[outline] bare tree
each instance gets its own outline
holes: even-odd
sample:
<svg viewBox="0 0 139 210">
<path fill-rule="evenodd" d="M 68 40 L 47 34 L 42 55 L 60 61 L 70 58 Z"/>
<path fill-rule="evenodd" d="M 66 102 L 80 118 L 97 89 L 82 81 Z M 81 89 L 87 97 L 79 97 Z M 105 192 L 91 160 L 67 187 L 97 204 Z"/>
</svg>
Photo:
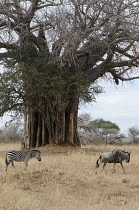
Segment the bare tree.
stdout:
<svg viewBox="0 0 139 210">
<path fill-rule="evenodd" d="M 21 126 L 22 126 L 21 122 L 19 121 L 17 122 L 12 122 L 10 125 L 10 123 L 5 127 L 1 128 L 0 137 L 0 142 L 22 142 L 23 140 L 23 130 Z"/>
<path fill-rule="evenodd" d="M 132 127 L 128 129 L 129 135 L 132 139 L 132 142 L 136 144 L 137 143 L 139 142 L 139 128 L 135 126 Z"/>
<path fill-rule="evenodd" d="M 47 1 L 41 0 L 30 0 L 26 1 L 20 0 L 1 0 L 0 7 L 0 48 L 5 51 L 0 51 L 0 57 L 13 74 L 12 75 L 12 79 L 7 79 L 6 71 L 1 76 L 1 82 L 2 92 L 0 99 L 2 105 L 1 110 L 1 115 L 5 112 L 11 110 L 13 111 L 24 112 L 25 132 L 25 142 L 32 147 L 40 146 L 50 143 L 66 143 L 80 145 L 77 127 L 77 119 L 79 99 L 82 94 L 86 91 L 88 87 L 100 78 L 106 78 L 111 79 L 118 85 L 120 80 L 125 81 L 133 80 L 139 78 L 138 73 L 139 57 L 138 53 L 139 45 L 139 3 L 134 0 L 129 0 L 125 1 L 121 0 L 99 0 L 95 1 L 89 0 L 68 0 L 64 1 L 60 0 L 51 0 Z M 16 80 L 13 76 L 16 75 Z"/>
</svg>

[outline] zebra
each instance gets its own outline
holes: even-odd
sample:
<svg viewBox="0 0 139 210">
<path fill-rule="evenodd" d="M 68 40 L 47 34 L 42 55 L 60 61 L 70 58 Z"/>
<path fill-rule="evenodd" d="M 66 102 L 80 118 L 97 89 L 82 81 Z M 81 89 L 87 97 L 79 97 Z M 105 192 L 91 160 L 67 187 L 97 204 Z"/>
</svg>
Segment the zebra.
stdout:
<svg viewBox="0 0 139 210">
<path fill-rule="evenodd" d="M 35 158 L 35 157 L 39 160 L 37 161 L 41 161 L 41 152 L 38 150 L 22 151 L 16 151 L 12 150 L 8 152 L 7 152 L 5 160 L 6 166 L 6 172 L 7 170 L 7 169 L 10 163 L 11 163 L 11 164 L 15 169 L 14 162 L 14 161 L 18 162 L 22 162 L 22 161 L 24 162 L 26 166 L 28 166 L 28 162 L 31 158 Z"/>
<path fill-rule="evenodd" d="M 130 160 L 130 153 L 132 152 L 127 152 L 120 150 L 114 150 L 111 152 L 106 152 L 101 154 L 99 158 L 96 162 L 96 168 L 97 168 L 103 163 L 104 163 L 103 166 L 103 171 L 107 163 L 114 163 L 114 168 L 113 172 L 115 172 L 115 167 L 116 163 L 120 163 L 120 164 L 122 168 L 124 173 L 125 173 L 125 172 L 122 162 L 125 160 L 128 164 Z M 99 161 L 100 159 L 100 163 L 98 163 Z"/>
</svg>

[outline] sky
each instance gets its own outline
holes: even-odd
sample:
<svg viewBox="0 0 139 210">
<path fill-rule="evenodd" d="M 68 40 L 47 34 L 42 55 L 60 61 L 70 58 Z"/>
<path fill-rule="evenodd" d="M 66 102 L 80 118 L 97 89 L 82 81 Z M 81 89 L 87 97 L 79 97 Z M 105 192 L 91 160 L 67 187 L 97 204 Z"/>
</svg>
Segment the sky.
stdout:
<svg viewBox="0 0 139 210">
<path fill-rule="evenodd" d="M 105 83 L 103 82 L 101 86 L 103 87 L 105 92 L 96 96 L 96 103 L 92 103 L 84 105 L 80 105 L 79 114 L 82 114 L 87 113 L 91 116 L 91 120 L 95 120 L 96 119 L 101 118 L 107 121 L 108 120 L 118 125 L 120 129 L 120 133 L 122 133 L 126 135 L 128 134 L 128 128 L 135 126 L 139 128 L 139 80 L 137 80 L 133 82 L 124 82 L 123 84 L 116 86 L 113 84 L 109 83 Z"/>
</svg>

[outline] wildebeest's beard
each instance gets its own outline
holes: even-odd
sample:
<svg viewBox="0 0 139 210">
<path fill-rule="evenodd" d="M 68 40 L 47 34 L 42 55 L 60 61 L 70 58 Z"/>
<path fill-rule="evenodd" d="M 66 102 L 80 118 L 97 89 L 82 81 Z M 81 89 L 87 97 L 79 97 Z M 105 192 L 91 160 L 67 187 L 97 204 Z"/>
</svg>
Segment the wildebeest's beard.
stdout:
<svg viewBox="0 0 139 210">
<path fill-rule="evenodd" d="M 129 163 L 130 161 L 130 153 L 128 153 L 128 160 L 125 162 Z"/>
</svg>

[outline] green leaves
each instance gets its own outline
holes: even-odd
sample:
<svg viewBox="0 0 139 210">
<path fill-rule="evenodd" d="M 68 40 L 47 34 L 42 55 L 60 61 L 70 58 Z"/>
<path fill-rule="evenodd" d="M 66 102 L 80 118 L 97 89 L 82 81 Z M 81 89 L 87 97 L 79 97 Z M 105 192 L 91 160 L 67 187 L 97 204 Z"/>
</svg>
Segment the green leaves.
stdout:
<svg viewBox="0 0 139 210">
<path fill-rule="evenodd" d="M 0 113 L 1 117 L 6 111 L 16 111 L 20 112 L 23 107 L 23 90 L 21 77 L 18 71 L 17 73 L 16 70 L 11 69 L 11 70 L 5 72 L 1 74 L 0 75 L 0 105 Z"/>
<path fill-rule="evenodd" d="M 102 129 L 113 129 L 120 130 L 118 126 L 119 125 L 115 125 L 117 124 L 110 122 L 112 121 L 106 121 L 102 119 L 97 119 L 91 122 L 95 127 Z"/>
<path fill-rule="evenodd" d="M 53 108 L 55 105 L 62 106 L 66 106 L 70 100 L 74 97 L 80 97 L 81 101 L 88 102 L 95 101 L 95 95 L 102 92 L 102 88 L 96 85 L 89 86 L 87 81 L 85 75 L 79 73 L 79 71 L 73 67 L 66 66 L 62 67 L 59 63 L 53 62 L 51 59 L 48 61 L 43 53 L 38 51 L 38 49 L 32 44 L 27 44 L 24 48 L 13 50 L 14 59 L 9 59 L 5 60 L 5 67 L 7 70 L 3 73 L 2 73 L 0 78 L 1 82 L 1 94 L 0 98 L 1 106 L 1 115 L 6 111 L 23 111 L 23 107 L 30 107 L 35 110 L 46 108 L 46 104 L 50 103 Z"/>
</svg>

